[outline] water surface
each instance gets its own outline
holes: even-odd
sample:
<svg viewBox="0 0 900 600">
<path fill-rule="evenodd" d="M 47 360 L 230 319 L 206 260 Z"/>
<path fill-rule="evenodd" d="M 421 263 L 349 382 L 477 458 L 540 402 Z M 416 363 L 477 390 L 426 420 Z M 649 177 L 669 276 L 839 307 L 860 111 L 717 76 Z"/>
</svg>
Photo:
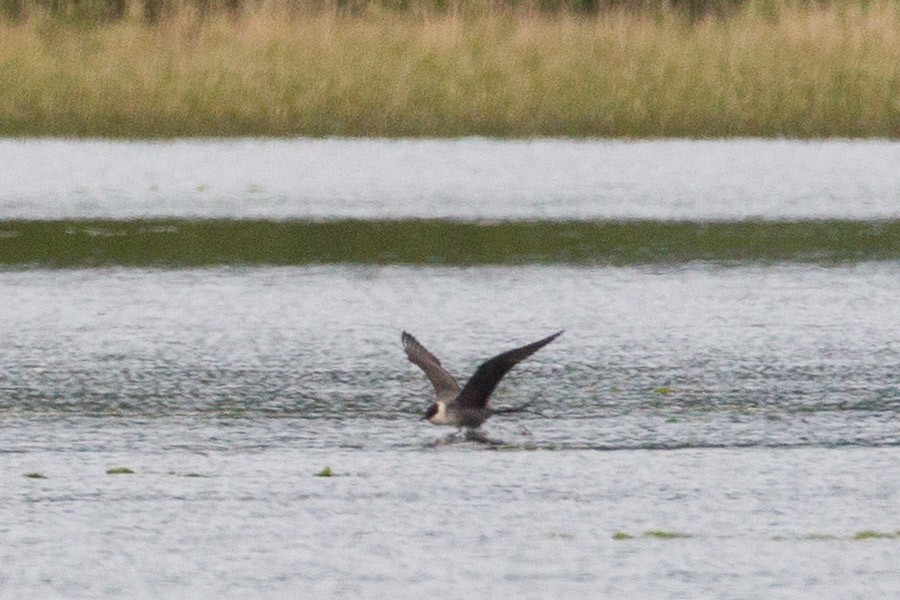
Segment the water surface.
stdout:
<svg viewBox="0 0 900 600">
<path fill-rule="evenodd" d="M 21 220 L 178 218 L 325 219 L 528 219 L 537 220 L 644 219 L 654 220 L 821 219 L 883 220 L 900 218 L 900 143 L 888 141 L 814 141 L 730 140 L 586 141 L 564 140 L 501 141 L 477 139 L 453 140 L 298 139 L 294 140 L 191 140 L 160 142 L 41 140 L 0 140 L 0 203 L 0 218 Z"/>
<path fill-rule="evenodd" d="M 410 598 L 435 597 L 598 598 L 891 598 L 900 596 L 900 234 L 900 145 L 889 142 L 664 142 L 291 140 L 133 142 L 5 140 L 1 149 L 0 193 L 0 598 Z M 463 380 L 484 358 L 559 330 L 566 334 L 513 370 L 494 395 L 500 407 L 529 403 L 541 413 L 492 418 L 479 442 L 421 421 L 431 387 L 401 351 L 400 331 L 411 331 Z"/>
<path fill-rule="evenodd" d="M 487 356 L 565 328 L 567 334 L 517 370 L 497 396 L 498 403 L 532 402 L 555 419 L 528 417 L 554 447 L 637 448 L 676 446 L 894 444 L 900 442 L 898 423 L 900 341 L 892 324 L 900 322 L 900 273 L 896 263 L 867 263 L 852 268 L 766 267 L 567 268 L 534 266 L 456 269 L 404 267 L 338 267 L 154 270 L 118 269 L 0 272 L 4 310 L 0 320 L 4 394 L 0 406 L 9 415 L 35 415 L 279 417 L 356 421 L 414 421 L 424 408 L 429 386 L 399 350 L 399 332 L 407 329 L 439 355 L 462 380 Z M 309 439 L 313 445 L 354 444 L 373 448 L 422 445 L 420 439 L 363 436 L 353 442 L 352 427 L 348 439 Z M 421 427 L 425 440 L 436 432 Z"/>
<path fill-rule="evenodd" d="M 900 589 L 900 475 L 898 340 L 900 270 L 896 262 L 844 266 L 520 267 L 437 268 L 324 266 L 271 268 L 26 270 L 0 272 L 0 387 L 3 448 L 0 452 L 0 591 L 12 597 L 152 598 L 162 596 L 233 598 L 452 596 L 710 598 L 893 597 Z M 486 432 L 495 444 L 447 440 L 448 432 L 420 421 L 430 387 L 399 347 L 400 330 L 411 330 L 461 378 L 491 354 L 559 329 L 567 333 L 514 370 L 495 395 L 499 406 L 530 402 L 549 418 L 525 415 L 489 420 Z M 336 476 L 316 477 L 327 465 Z M 124 466 L 133 474 L 106 474 Z"/>
</svg>

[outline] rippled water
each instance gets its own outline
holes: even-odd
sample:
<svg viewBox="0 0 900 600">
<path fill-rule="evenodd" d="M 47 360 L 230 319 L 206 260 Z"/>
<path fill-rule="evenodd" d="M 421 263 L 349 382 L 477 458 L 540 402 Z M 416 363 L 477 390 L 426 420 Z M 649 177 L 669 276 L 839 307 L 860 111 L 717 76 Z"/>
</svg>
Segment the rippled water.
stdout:
<svg viewBox="0 0 900 600">
<path fill-rule="evenodd" d="M 154 427 L 131 421 L 113 424 L 72 423 L 40 427 L 40 433 L 81 448 L 60 453 L 33 441 L 27 454 L 4 455 L 0 511 L 4 525 L 2 589 L 12 597 L 132 597 L 289 598 L 298 596 L 383 598 L 460 597 L 467 595 L 534 598 L 553 597 L 730 598 L 891 598 L 899 592 L 897 539 L 863 539 L 862 530 L 897 528 L 896 448 L 760 450 L 756 449 L 600 452 L 484 452 L 461 446 L 414 452 L 307 449 L 292 428 L 269 422 Z M 42 468 L 48 479 L 23 479 L 17 471 Z M 107 468 L 126 464 L 134 469 L 133 475 L 106 475 Z M 314 477 L 327 463 L 339 476 Z M 114 449 L 118 439 L 132 442 L 127 450 Z"/>
<path fill-rule="evenodd" d="M 0 141 L 0 159 L 21 169 L 0 169 L 0 499 L 0 598 L 420 598 L 424 597 L 575 598 L 900 598 L 900 272 L 898 144 L 885 142 L 446 142 L 302 140 L 156 143 Z M 493 398 L 499 407 L 530 403 L 542 413 L 494 417 L 478 440 L 421 421 L 430 386 L 400 348 L 400 331 L 411 331 L 463 380 L 484 358 L 560 329 L 566 334 L 511 371 Z"/>
<path fill-rule="evenodd" d="M 900 270 L 894 262 L 838 268 L 776 267 L 591 268 L 519 267 L 496 268 L 336 267 L 163 270 L 111 269 L 7 272 L 0 274 L 3 450 L 0 493 L 1 589 L 27 597 L 288 597 L 293 595 L 419 598 L 426 595 L 713 597 L 889 597 L 900 589 L 897 536 L 900 507 L 900 383 L 897 376 Z M 562 328 L 563 337 L 515 369 L 495 395 L 499 406 L 531 402 L 548 416 L 495 417 L 486 428 L 494 446 L 463 440 L 448 443 L 447 431 L 419 421 L 430 387 L 401 352 L 399 331 L 412 330 L 462 378 L 491 354 Z M 113 467 L 128 467 L 134 474 L 106 474 Z M 337 477 L 315 477 L 327 465 Z"/>
<path fill-rule="evenodd" d="M 897 444 L 900 434 L 894 413 L 900 401 L 900 343 L 894 323 L 900 323 L 900 271 L 895 263 L 868 263 L 853 268 L 813 269 L 804 267 L 580 268 L 531 267 L 454 269 L 430 268 L 327 267 L 267 269 L 26 271 L 0 273 L 5 310 L 0 320 L 5 394 L 1 406 L 8 414 L 241 417 L 275 417 L 396 422 L 414 419 L 424 409 L 428 386 L 399 350 L 399 331 L 413 331 L 463 377 L 488 356 L 564 327 L 566 335 L 519 368 L 496 399 L 528 401 L 557 418 L 533 422 L 555 447 L 644 447 L 692 445 Z M 309 440 L 314 444 L 357 444 L 375 449 L 411 442 L 390 435 L 353 441 L 349 439 Z"/>
</svg>

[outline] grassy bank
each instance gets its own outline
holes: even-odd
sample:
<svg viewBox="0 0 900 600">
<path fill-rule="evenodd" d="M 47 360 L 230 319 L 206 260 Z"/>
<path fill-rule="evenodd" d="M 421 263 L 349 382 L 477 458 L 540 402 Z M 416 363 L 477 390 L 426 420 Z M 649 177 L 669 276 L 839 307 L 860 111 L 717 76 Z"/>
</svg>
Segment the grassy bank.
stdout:
<svg viewBox="0 0 900 600">
<path fill-rule="evenodd" d="M 262 4 L 233 16 L 221 12 L 202 18 L 196 10 L 184 6 L 151 27 L 137 16 L 99 25 L 73 23 L 38 10 L 17 21 L 0 20 L 0 135 L 150 137 L 210 135 L 493 136 L 585 136 L 622 137 L 677 136 L 900 137 L 900 1 L 804 3 L 774 8 L 772 2 L 750 1 L 724 18 L 687 19 L 676 10 L 579 12 L 487 11 L 479 16 L 435 11 L 367 10 L 355 15 L 336 10 L 290 11 L 287 4 Z"/>
</svg>

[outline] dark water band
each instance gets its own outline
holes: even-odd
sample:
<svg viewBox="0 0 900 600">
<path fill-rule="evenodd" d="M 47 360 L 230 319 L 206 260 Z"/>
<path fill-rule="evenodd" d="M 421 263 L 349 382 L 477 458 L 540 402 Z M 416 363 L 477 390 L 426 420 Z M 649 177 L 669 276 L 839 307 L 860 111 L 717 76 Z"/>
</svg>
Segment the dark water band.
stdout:
<svg viewBox="0 0 900 600">
<path fill-rule="evenodd" d="M 285 221 L 156 219 L 125 221 L 84 220 L 72 221 L 0 221 L 0 265 L 52 267 L 141 266 L 184 267 L 222 265 L 392 264 L 405 265 L 449 265 L 453 266 L 539 264 L 608 265 L 678 264 L 700 261 L 723 262 L 778 262 L 839 263 L 900 260 L 900 220 L 872 221 L 839 220 L 782 222 L 758 221 L 694 222 L 638 220 L 622 221 L 595 221 L 467 222 L 432 220 L 395 220 Z"/>
</svg>

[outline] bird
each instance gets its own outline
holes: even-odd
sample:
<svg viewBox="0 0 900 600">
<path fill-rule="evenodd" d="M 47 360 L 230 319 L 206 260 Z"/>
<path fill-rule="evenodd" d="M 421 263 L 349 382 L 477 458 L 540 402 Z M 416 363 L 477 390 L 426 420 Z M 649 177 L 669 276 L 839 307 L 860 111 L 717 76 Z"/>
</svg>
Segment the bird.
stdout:
<svg viewBox="0 0 900 600">
<path fill-rule="evenodd" d="M 481 364 L 462 388 L 436 357 L 409 333 L 403 331 L 401 337 L 404 350 L 410 362 L 421 368 L 434 387 L 435 398 L 422 417 L 433 424 L 454 426 L 461 428 L 477 429 L 494 414 L 527 412 L 527 407 L 493 409 L 488 405 L 491 395 L 502 378 L 517 364 L 530 356 L 560 336 L 563 330 L 532 343 L 499 354 Z"/>
</svg>

